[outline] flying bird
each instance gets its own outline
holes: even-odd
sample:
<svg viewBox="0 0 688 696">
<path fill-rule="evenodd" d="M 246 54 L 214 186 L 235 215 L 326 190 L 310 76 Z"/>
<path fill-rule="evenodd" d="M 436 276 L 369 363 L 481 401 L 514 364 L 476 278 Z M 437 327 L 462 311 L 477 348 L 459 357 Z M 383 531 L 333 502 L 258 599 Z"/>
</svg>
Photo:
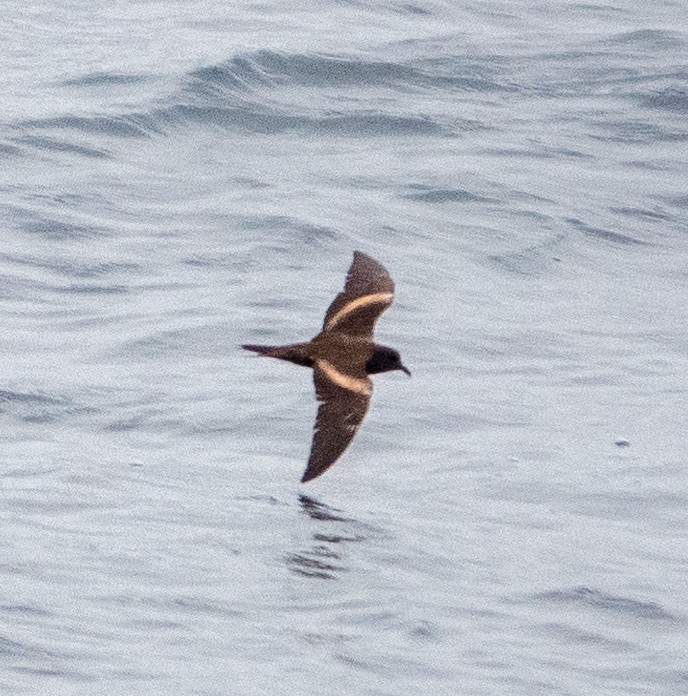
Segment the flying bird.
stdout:
<svg viewBox="0 0 688 696">
<path fill-rule="evenodd" d="M 369 375 L 388 371 L 401 370 L 410 376 L 410 372 L 403 364 L 398 351 L 375 343 L 373 339 L 375 325 L 382 312 L 392 304 L 395 284 L 386 269 L 378 261 L 356 250 L 346 278 L 344 290 L 336 296 L 326 313 L 321 332 L 309 342 L 281 346 L 241 345 L 244 349 L 313 369 L 316 397 L 319 403 L 309 460 L 301 482 L 307 482 L 319 476 L 337 461 L 355 436 L 368 409 L 372 392 L 372 382 Z"/>
</svg>

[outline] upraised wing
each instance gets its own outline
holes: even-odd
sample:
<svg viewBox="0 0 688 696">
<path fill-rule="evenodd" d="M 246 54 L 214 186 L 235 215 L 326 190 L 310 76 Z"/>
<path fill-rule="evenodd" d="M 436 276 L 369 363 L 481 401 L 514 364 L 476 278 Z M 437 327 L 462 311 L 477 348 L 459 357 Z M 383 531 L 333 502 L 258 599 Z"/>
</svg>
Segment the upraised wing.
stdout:
<svg viewBox="0 0 688 696">
<path fill-rule="evenodd" d="M 372 390 L 372 382 L 364 372 L 348 374 L 326 360 L 317 360 L 314 367 L 314 379 L 317 399 L 319 404 L 309 461 L 301 481 L 306 482 L 319 476 L 339 458 L 348 446 L 357 432 L 369 406 Z"/>
<path fill-rule="evenodd" d="M 337 331 L 352 335 L 372 337 L 376 322 L 383 311 L 391 305 L 394 297 L 394 282 L 385 268 L 378 262 L 361 252 L 355 250 L 353 260 L 347 275 L 344 291 L 337 295 L 327 311 L 323 326 L 323 331 Z"/>
</svg>

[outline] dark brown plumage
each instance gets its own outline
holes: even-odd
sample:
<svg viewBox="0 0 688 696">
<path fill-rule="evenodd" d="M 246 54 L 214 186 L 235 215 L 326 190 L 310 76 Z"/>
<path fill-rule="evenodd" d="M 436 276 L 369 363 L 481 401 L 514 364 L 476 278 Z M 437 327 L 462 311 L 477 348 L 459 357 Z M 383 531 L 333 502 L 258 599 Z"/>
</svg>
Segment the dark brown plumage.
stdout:
<svg viewBox="0 0 688 696">
<path fill-rule="evenodd" d="M 348 446 L 358 430 L 368 408 L 372 391 L 372 382 L 368 375 L 393 370 L 401 370 L 410 375 L 396 350 L 375 344 L 373 340 L 375 325 L 381 313 L 392 304 L 394 293 L 394 283 L 384 267 L 366 254 L 356 251 L 347 275 L 344 290 L 337 295 L 327 311 L 321 332 L 309 342 L 282 346 L 263 346 L 244 344 L 242 348 L 264 355 L 292 362 L 313 369 L 316 394 L 319 404 L 309 461 L 301 481 L 306 482 L 319 476 L 337 460 Z"/>
</svg>

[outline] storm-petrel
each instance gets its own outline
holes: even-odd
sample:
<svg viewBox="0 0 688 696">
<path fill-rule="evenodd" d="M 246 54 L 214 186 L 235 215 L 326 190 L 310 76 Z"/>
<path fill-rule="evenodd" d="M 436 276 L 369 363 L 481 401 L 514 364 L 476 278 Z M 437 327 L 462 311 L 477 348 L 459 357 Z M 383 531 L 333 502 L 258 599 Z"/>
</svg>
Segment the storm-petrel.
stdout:
<svg viewBox="0 0 688 696">
<path fill-rule="evenodd" d="M 304 366 L 313 368 L 316 397 L 319 404 L 309 461 L 301 481 L 306 482 L 319 476 L 335 462 L 345 450 L 357 432 L 369 406 L 373 383 L 367 375 L 399 369 L 409 375 L 409 371 L 402 363 L 399 353 L 394 349 L 376 344 L 373 340 L 375 324 L 382 312 L 392 304 L 395 284 L 386 269 L 379 263 L 362 252 L 356 251 L 346 279 L 344 291 L 338 294 L 328 309 L 321 332 L 309 342 L 282 346 L 241 345 L 244 349 Z"/>
</svg>

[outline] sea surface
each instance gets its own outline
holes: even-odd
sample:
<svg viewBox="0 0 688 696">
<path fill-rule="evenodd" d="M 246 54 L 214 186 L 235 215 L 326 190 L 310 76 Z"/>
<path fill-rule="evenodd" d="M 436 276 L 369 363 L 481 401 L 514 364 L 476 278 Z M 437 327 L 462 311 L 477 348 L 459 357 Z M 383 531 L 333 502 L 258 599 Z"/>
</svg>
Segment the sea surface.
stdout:
<svg viewBox="0 0 688 696">
<path fill-rule="evenodd" d="M 0 61 L 0 695 L 217 696 L 277 694 L 347 696 L 685 696 L 688 691 L 688 17 L 685 1 L 362 0 L 38 2 L 4 2 Z M 306 341 L 316 333 L 357 248 L 382 261 L 397 282 L 396 302 L 378 323 L 377 340 L 400 350 L 413 375 L 376 375 L 372 408 L 350 450 L 325 476 L 301 486 L 316 407 L 309 371 L 242 352 L 238 344 Z"/>
</svg>

